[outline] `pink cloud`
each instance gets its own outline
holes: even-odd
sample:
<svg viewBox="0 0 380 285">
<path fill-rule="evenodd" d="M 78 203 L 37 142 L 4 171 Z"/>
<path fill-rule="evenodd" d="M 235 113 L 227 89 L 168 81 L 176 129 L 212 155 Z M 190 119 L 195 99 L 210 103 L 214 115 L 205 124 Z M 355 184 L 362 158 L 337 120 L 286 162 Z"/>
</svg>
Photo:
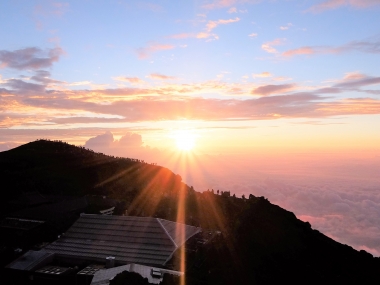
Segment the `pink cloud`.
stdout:
<svg viewBox="0 0 380 285">
<path fill-rule="evenodd" d="M 238 13 L 237 8 L 235 7 L 231 7 L 227 12 L 231 14 L 232 13 Z"/>
<path fill-rule="evenodd" d="M 237 3 L 239 1 L 235 0 L 217 0 L 212 3 L 207 4 L 203 6 L 203 8 L 208 9 L 213 9 L 229 7 Z"/>
<path fill-rule="evenodd" d="M 206 26 L 203 31 L 196 34 L 190 33 L 183 33 L 171 35 L 166 38 L 178 39 L 195 38 L 193 37 L 200 39 L 207 39 L 212 38 L 212 40 L 215 40 L 219 39 L 218 35 L 210 32 L 216 28 L 216 27 L 220 25 L 224 25 L 237 22 L 241 19 L 237 17 L 234 19 L 225 19 L 227 20 L 221 19 L 213 21 L 211 20 L 207 22 Z M 253 33 L 252 35 L 249 36 L 253 36 Z"/>
<path fill-rule="evenodd" d="M 173 76 L 169 76 L 157 73 L 153 73 L 147 76 L 148 77 L 152 79 L 161 80 L 172 80 L 177 78 Z"/>
<path fill-rule="evenodd" d="M 343 80 L 342 80 L 333 87 L 348 88 L 358 88 L 367 86 L 380 84 L 380 77 L 373 77 L 358 73 L 348 73 L 350 74 L 346 74 L 346 75 Z"/>
<path fill-rule="evenodd" d="M 191 33 L 179 33 L 181 34 L 176 34 L 168 36 L 167 38 L 178 39 L 183 39 L 195 37 L 195 35 Z"/>
<path fill-rule="evenodd" d="M 297 55 L 309 55 L 317 53 L 317 52 L 314 48 L 310 47 L 302 47 L 297 49 L 289 50 L 287 51 L 282 53 L 283 56 L 289 57 Z"/>
<path fill-rule="evenodd" d="M 207 22 L 206 26 L 203 32 L 199 32 L 196 36 L 196 38 L 201 39 L 218 40 L 219 38 L 219 36 L 213 33 L 211 33 L 216 27 L 220 25 L 224 25 L 237 22 L 240 21 L 240 18 L 236 17 L 235 19 L 225 19 L 227 20 L 221 19 L 214 21 L 211 20 Z"/>
<path fill-rule="evenodd" d="M 237 118 L 244 120 L 274 119 L 283 117 L 292 118 L 310 118 L 327 117 L 343 115 L 380 114 L 380 100 L 368 98 L 338 99 L 330 96 L 350 89 L 360 92 L 375 93 L 380 90 L 361 90 L 360 88 L 380 84 L 380 78 L 357 73 L 348 74 L 341 80 L 333 82 L 330 86 L 305 92 L 297 92 L 297 84 L 263 85 L 252 89 L 253 84 L 245 83 L 239 84 L 235 83 L 231 84 L 220 81 L 210 81 L 193 84 L 164 84 L 160 86 L 153 86 L 145 85 L 145 88 L 112 88 L 85 90 L 62 90 L 46 89 L 51 80 L 48 73 L 43 71 L 36 73 L 39 83 L 33 83 L 19 79 L 10 79 L 2 80 L 0 84 L 0 93 L 6 96 L 0 96 L 0 110 L 11 110 L 18 117 L 3 118 L 1 126 L 6 127 L 30 123 L 69 124 L 98 123 L 127 122 L 157 120 L 173 120 L 181 118 L 208 120 L 206 119 L 225 120 Z M 253 95 L 261 95 L 247 100 L 202 98 L 202 94 L 211 93 L 230 95 L 234 94 Z M 157 73 L 152 73 L 151 78 L 162 80 L 174 79 L 173 77 Z M 131 77 L 126 80 L 139 82 L 138 78 Z M 270 72 L 262 72 L 260 76 L 270 76 Z M 38 117 L 29 116 L 31 112 L 39 113 Z M 92 116 L 77 115 L 81 111 Z M 329 94 L 330 97 L 324 97 L 323 94 Z"/>
<path fill-rule="evenodd" d="M 261 95 L 265 96 L 273 94 L 285 93 L 295 89 L 297 85 L 293 84 L 283 84 L 281 85 L 267 85 L 261 86 L 252 90 L 251 93 L 252 94 L 257 95 Z"/>
<path fill-rule="evenodd" d="M 350 6 L 356 8 L 367 8 L 371 6 L 380 5 L 380 1 L 378 0 L 327 0 L 311 7 L 308 11 L 316 13 L 325 11 L 326 10 L 336 9 L 343 6 Z"/>
<path fill-rule="evenodd" d="M 146 83 L 143 80 L 137 77 L 126 77 L 118 76 L 120 77 L 115 77 L 114 80 L 126 82 L 133 84 L 141 84 Z"/>
<path fill-rule="evenodd" d="M 219 38 L 219 36 L 213 33 L 201 32 L 197 34 L 196 37 L 196 38 L 201 39 L 205 39 L 212 38 L 212 40 L 218 40 Z"/>
<path fill-rule="evenodd" d="M 362 8 L 366 8 L 371 6 L 380 5 L 380 1 L 378 0 L 349 0 L 349 4 L 355 7 Z"/>
<path fill-rule="evenodd" d="M 359 52 L 376 54 L 380 54 L 380 38 L 374 38 L 374 39 L 359 41 L 353 41 L 340 46 L 335 47 L 325 46 L 306 46 L 286 51 L 282 53 L 282 56 L 289 57 L 300 55 L 328 54 L 339 54 L 351 52 Z M 269 43 L 268 49 L 272 49 Z"/>
<path fill-rule="evenodd" d="M 150 44 L 146 47 L 138 48 L 137 50 L 138 58 L 141 59 L 145 59 L 149 57 L 154 53 L 159 51 L 166 50 L 174 49 L 175 47 L 175 46 L 168 44 Z"/>
<path fill-rule="evenodd" d="M 261 0 L 215 0 L 210 3 L 203 5 L 202 7 L 206 9 L 212 9 L 227 8 L 233 6 L 237 4 L 244 4 L 248 3 L 249 4 L 253 4 L 261 2 Z M 239 10 L 239 12 L 243 12 L 242 13 L 246 12 L 246 10 Z M 229 12 L 231 10 L 230 8 Z"/>
<path fill-rule="evenodd" d="M 255 78 L 263 78 L 272 77 L 273 75 L 269 72 L 263 72 L 259 74 L 252 74 L 252 77 Z"/>
<path fill-rule="evenodd" d="M 61 16 L 67 12 L 69 7 L 69 3 L 63 2 L 53 2 L 47 5 L 39 5 L 35 6 L 34 10 L 34 14 L 36 15 L 49 16 L 51 15 L 56 16 Z"/>
<path fill-rule="evenodd" d="M 228 19 L 226 20 L 222 19 L 215 21 L 211 21 L 211 20 L 207 23 L 205 31 L 210 32 L 218 26 L 221 25 L 233 23 L 240 21 L 240 18 L 236 17 L 235 19 Z"/>
<path fill-rule="evenodd" d="M 279 38 L 272 41 L 268 42 L 262 44 L 261 48 L 265 51 L 269 53 L 278 53 L 278 51 L 273 47 L 275 46 L 282 45 L 284 41 L 284 39 L 279 39 Z"/>
</svg>

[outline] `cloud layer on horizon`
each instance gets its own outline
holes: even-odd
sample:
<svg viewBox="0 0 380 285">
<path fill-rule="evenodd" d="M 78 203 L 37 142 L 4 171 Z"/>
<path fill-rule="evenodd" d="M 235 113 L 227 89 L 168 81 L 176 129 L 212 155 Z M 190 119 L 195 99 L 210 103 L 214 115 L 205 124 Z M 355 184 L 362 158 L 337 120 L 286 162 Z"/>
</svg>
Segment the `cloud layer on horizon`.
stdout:
<svg viewBox="0 0 380 285">
<path fill-rule="evenodd" d="M 210 81 L 193 84 L 178 83 L 170 84 L 165 82 L 177 78 L 157 73 L 152 73 L 146 77 L 164 82 L 160 85 L 150 85 L 137 77 L 116 77 L 115 80 L 128 83 L 132 85 L 143 84 L 144 88 L 138 87 L 124 87 L 92 90 L 84 89 L 71 90 L 63 88 L 68 83 L 50 78 L 50 73 L 39 69 L 28 79 L 2 79 L 0 86 L 0 99 L 1 105 L 0 110 L 7 115 L 0 120 L 0 126 L 5 127 L 16 126 L 22 117 L 26 123 L 32 109 L 36 109 L 36 116 L 32 118 L 29 123 L 44 123 L 62 125 L 89 122 L 128 122 L 184 119 L 205 120 L 231 120 L 239 118 L 245 120 L 256 120 L 286 118 L 311 118 L 344 115 L 380 114 L 380 99 L 376 97 L 377 89 L 367 91 L 366 87 L 380 85 L 380 77 L 376 77 L 358 73 L 350 73 L 342 79 L 334 81 L 327 86 L 315 87 L 301 86 L 294 83 L 284 84 L 231 83 L 220 81 Z M 344 92 L 368 93 L 367 97 L 333 98 Z M 254 76 L 270 82 L 276 82 L 276 78 L 272 78 L 271 73 L 266 72 Z M 205 98 L 202 94 L 213 92 L 226 96 L 219 98 Z M 45 115 L 37 110 L 46 109 Z M 245 97 L 234 99 L 237 95 Z M 85 117 L 80 115 L 86 113 Z M 68 115 L 64 116 L 65 111 Z"/>
</svg>

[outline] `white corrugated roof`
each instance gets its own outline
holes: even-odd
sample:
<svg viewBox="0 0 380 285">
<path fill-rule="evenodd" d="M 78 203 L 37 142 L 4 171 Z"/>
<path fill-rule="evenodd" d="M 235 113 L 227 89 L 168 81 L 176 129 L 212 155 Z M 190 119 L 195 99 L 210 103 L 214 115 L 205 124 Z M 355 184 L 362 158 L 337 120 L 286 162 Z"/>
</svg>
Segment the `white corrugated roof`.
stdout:
<svg viewBox="0 0 380 285">
<path fill-rule="evenodd" d="M 114 256 L 117 263 L 136 263 L 160 266 L 164 265 L 178 247 L 185 243 L 187 239 L 199 232 L 200 228 L 160 219 L 149 217 L 117 216 L 91 215 L 82 215 L 66 233 L 59 239 L 45 248 L 48 252 L 52 252 L 62 256 L 75 256 L 100 262 L 105 261 L 106 256 Z"/>
</svg>

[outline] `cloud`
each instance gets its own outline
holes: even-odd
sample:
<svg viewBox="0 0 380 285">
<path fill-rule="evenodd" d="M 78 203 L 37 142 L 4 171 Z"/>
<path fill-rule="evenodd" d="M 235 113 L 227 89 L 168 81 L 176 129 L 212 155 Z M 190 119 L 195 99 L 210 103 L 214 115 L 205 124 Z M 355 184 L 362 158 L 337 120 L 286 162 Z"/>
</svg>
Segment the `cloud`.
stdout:
<svg viewBox="0 0 380 285">
<path fill-rule="evenodd" d="M 252 77 L 255 78 L 263 78 L 272 77 L 273 75 L 269 72 L 263 72 L 259 74 L 252 74 Z"/>
<path fill-rule="evenodd" d="M 272 41 L 268 42 L 262 44 L 261 48 L 265 51 L 269 53 L 278 53 L 278 51 L 273 47 L 275 46 L 282 45 L 284 41 L 284 39 L 279 39 L 279 38 Z"/>
<path fill-rule="evenodd" d="M 121 137 L 118 143 L 124 147 L 141 147 L 142 145 L 143 144 L 141 135 L 134 133 L 127 133 L 127 134 Z"/>
<path fill-rule="evenodd" d="M 172 80 L 177 79 L 177 78 L 173 76 L 169 76 L 157 73 L 153 73 L 147 76 L 147 77 L 152 79 L 159 80 Z"/>
<path fill-rule="evenodd" d="M 380 5 L 380 1 L 378 0 L 327 0 L 311 7 L 307 11 L 316 13 L 326 11 L 324 10 L 329 10 L 336 9 L 341 7 L 346 6 L 357 8 L 366 8 L 377 5 Z"/>
<path fill-rule="evenodd" d="M 196 168 L 203 169 L 213 169 L 212 173 L 203 172 L 191 177 L 181 174 L 186 173 L 185 169 L 178 169 L 179 173 L 189 185 L 193 185 L 197 189 L 218 189 L 222 191 L 230 191 L 238 196 L 251 194 L 268 198 L 270 202 L 295 213 L 298 218 L 311 223 L 313 229 L 316 229 L 340 242 L 345 243 L 357 249 L 363 249 L 380 256 L 380 226 L 378 222 L 380 218 L 380 195 L 378 191 L 379 179 L 375 174 L 380 165 L 380 159 L 367 161 L 367 157 L 352 157 L 348 154 L 340 156 L 330 153 L 319 153 L 306 155 L 301 151 L 297 153 L 292 152 L 285 155 L 276 154 L 272 157 L 266 154 L 256 155 L 254 160 L 247 159 L 243 154 L 221 155 L 201 160 L 202 164 Z M 229 165 L 234 165 L 233 170 Z"/>
<path fill-rule="evenodd" d="M 49 3 L 49 5 L 43 4 L 45 5 L 39 5 L 35 6 L 34 10 L 34 14 L 36 15 L 49 16 L 61 16 L 66 13 L 69 7 L 69 3 L 63 2 L 51 2 L 53 3 Z"/>
<path fill-rule="evenodd" d="M 194 34 L 195 33 L 183 33 L 171 35 L 166 38 L 179 39 L 193 38 L 204 39 L 208 39 L 215 40 L 220 39 L 218 35 L 214 33 L 211 33 L 216 27 L 220 25 L 224 25 L 237 22 L 241 19 L 237 17 L 234 19 L 225 19 L 227 20 L 222 19 L 213 21 L 211 20 L 208 21 L 204 29 L 204 31 Z"/>
<path fill-rule="evenodd" d="M 295 84 L 283 84 L 281 85 L 267 85 L 261 86 L 252 90 L 251 93 L 252 94 L 257 95 L 261 95 L 266 96 L 274 94 L 285 93 L 293 90 L 297 87 L 296 86 Z"/>
<path fill-rule="evenodd" d="M 174 49 L 175 47 L 175 46 L 168 44 L 161 44 L 151 43 L 146 47 L 138 48 L 137 50 L 138 58 L 141 59 L 145 59 L 149 57 L 154 53 L 158 52 L 158 51 Z"/>
<path fill-rule="evenodd" d="M 289 50 L 282 53 L 282 56 L 289 57 L 300 55 L 304 55 L 327 54 L 338 54 L 352 52 L 359 52 L 376 54 L 380 54 L 380 39 L 372 39 L 374 40 L 353 41 L 343 45 L 337 47 L 321 46 L 306 46 L 295 49 Z"/>
<path fill-rule="evenodd" d="M 37 82 L 42 83 L 46 85 L 53 84 L 63 84 L 66 82 L 55 80 L 50 78 L 50 72 L 43 70 L 38 70 L 34 73 L 36 74 L 29 79 L 36 81 L 34 82 Z"/>
<path fill-rule="evenodd" d="M 290 29 L 293 25 L 292 23 L 288 23 L 288 24 L 284 26 L 280 26 L 280 30 L 286 30 Z"/>
<path fill-rule="evenodd" d="M 182 84 L 168 83 L 150 86 L 146 83 L 145 88 L 116 88 L 83 90 L 46 89 L 46 85 L 33 83 L 18 79 L 9 79 L 0 84 L 0 110 L 4 111 L 11 110 L 20 117 L 2 121 L 2 127 L 6 127 L 30 124 L 47 124 L 51 127 L 62 125 L 75 128 L 86 123 L 92 124 L 152 121 L 185 119 L 216 120 L 256 120 L 286 118 L 316 118 L 346 115 L 380 114 L 380 99 L 366 98 L 338 99 L 330 96 L 344 92 L 348 89 L 357 92 L 366 92 L 370 94 L 377 94 L 379 90 L 363 90 L 359 88 L 380 84 L 380 78 L 357 73 L 350 73 L 340 80 L 335 80 L 328 86 L 313 89 L 304 87 L 310 91 L 299 93 L 297 84 L 270 84 L 259 86 L 253 83 L 227 83 L 220 80 L 209 81 L 193 84 Z M 249 99 L 203 98 L 204 94 L 210 94 L 256 96 Z M 266 78 L 272 75 L 268 72 L 259 73 L 257 78 Z M 168 75 L 156 74 L 156 78 L 165 79 Z M 40 76 L 49 75 L 43 72 L 39 72 Z M 331 97 L 324 97 L 326 93 Z M 35 117 L 29 116 L 36 113 Z"/>
<path fill-rule="evenodd" d="M 228 19 L 226 20 L 222 19 L 215 21 L 208 21 L 207 25 L 206 26 L 206 31 L 209 32 L 210 32 L 217 27 L 217 26 L 222 25 L 233 23 L 240 21 L 240 18 L 236 17 L 235 19 Z"/>
<path fill-rule="evenodd" d="M 335 49 L 339 52 L 345 52 L 358 51 L 366 53 L 370 53 L 379 54 L 380 52 L 380 39 L 374 39 L 376 40 L 360 41 L 353 41 Z"/>
<path fill-rule="evenodd" d="M 259 35 L 256 33 L 252 33 L 247 36 L 254 38 L 252 37 L 256 37 Z"/>
<path fill-rule="evenodd" d="M 96 150 L 97 149 L 105 147 L 110 147 L 111 145 L 114 141 L 113 135 L 111 132 L 107 131 L 107 132 L 101 135 L 91 138 L 87 141 L 86 142 L 84 146 L 88 148 Z"/>
<path fill-rule="evenodd" d="M 114 139 L 113 133 L 108 130 L 105 133 L 92 137 L 86 141 L 84 146 L 93 150 L 97 152 L 101 152 L 110 155 L 125 157 L 136 158 L 150 162 L 162 162 L 167 161 L 167 155 L 158 149 L 149 147 L 144 145 L 141 134 L 129 132 L 124 132 L 124 135 L 121 136 L 119 140 Z"/>
<path fill-rule="evenodd" d="M 216 40 L 219 39 L 219 36 L 213 33 L 211 33 L 216 27 L 220 25 L 224 25 L 237 22 L 240 21 L 240 18 L 236 17 L 235 19 L 222 19 L 214 21 L 211 20 L 207 22 L 206 26 L 203 32 L 198 33 L 196 36 L 196 38 L 201 39 L 205 39 L 212 38 L 212 40 Z"/>
<path fill-rule="evenodd" d="M 89 85 L 93 84 L 89 81 L 80 81 L 78 82 L 66 83 L 67 86 L 78 86 Z"/>
<path fill-rule="evenodd" d="M 227 8 L 233 6 L 237 4 L 253 4 L 261 2 L 261 0 L 215 0 L 210 3 L 208 3 L 202 6 L 202 8 L 211 10 L 214 9 Z M 245 10 L 240 10 L 238 11 L 244 13 L 247 11 Z"/>
<path fill-rule="evenodd" d="M 96 150 L 102 150 L 106 148 L 117 148 L 121 147 L 126 148 L 138 148 L 142 146 L 142 140 L 141 135 L 134 133 L 127 133 L 118 140 L 114 140 L 113 134 L 109 131 L 105 132 L 105 133 L 91 138 L 86 141 L 84 146 L 91 149 Z"/>
<path fill-rule="evenodd" d="M 18 144 L 13 142 L 0 142 L 0 152 L 9 150 L 14 148 L 18 146 Z"/>
<path fill-rule="evenodd" d="M 297 55 L 310 55 L 318 53 L 316 49 L 312 47 L 306 47 L 308 46 L 304 47 L 303 47 L 286 51 L 281 54 L 286 57 L 291 57 Z"/>
<path fill-rule="evenodd" d="M 51 49 L 44 50 L 34 47 L 27 48 L 13 51 L 0 50 L 0 67 L 5 68 L 5 67 L 19 70 L 38 69 L 44 68 L 51 67 L 53 63 L 58 61 L 60 57 L 63 53 L 63 50 L 59 47 Z"/>
<path fill-rule="evenodd" d="M 238 13 L 237 8 L 235 7 L 231 7 L 227 12 L 231 14 L 232 13 Z"/>
<path fill-rule="evenodd" d="M 224 8 L 229 7 L 237 3 L 239 1 L 235 0 L 217 0 L 212 3 L 207 4 L 203 5 L 203 8 L 207 9 L 211 9 Z"/>
<path fill-rule="evenodd" d="M 334 86 L 334 87 L 345 88 L 358 88 L 366 86 L 380 84 L 380 77 L 373 77 L 358 73 L 350 73 L 345 76 L 345 77 L 341 82 L 335 85 Z"/>
<path fill-rule="evenodd" d="M 207 39 L 212 38 L 212 40 L 218 40 L 219 38 L 219 36 L 213 33 L 201 32 L 197 34 L 196 37 L 196 38 L 201 39 Z"/>
<path fill-rule="evenodd" d="M 196 36 L 192 33 L 179 33 L 181 34 L 176 34 L 168 36 L 167 38 L 178 39 L 183 39 L 195 37 Z"/>
<path fill-rule="evenodd" d="M 4 85 L 7 87 L 9 87 L 20 94 L 41 94 L 45 93 L 45 85 L 38 84 L 26 82 L 22 80 L 16 79 L 9 79 Z"/>
<path fill-rule="evenodd" d="M 114 77 L 113 79 L 118 81 L 127 82 L 134 85 L 140 84 L 144 84 L 146 82 L 141 79 L 137 77 L 126 77 L 121 76 L 117 77 Z"/>
</svg>

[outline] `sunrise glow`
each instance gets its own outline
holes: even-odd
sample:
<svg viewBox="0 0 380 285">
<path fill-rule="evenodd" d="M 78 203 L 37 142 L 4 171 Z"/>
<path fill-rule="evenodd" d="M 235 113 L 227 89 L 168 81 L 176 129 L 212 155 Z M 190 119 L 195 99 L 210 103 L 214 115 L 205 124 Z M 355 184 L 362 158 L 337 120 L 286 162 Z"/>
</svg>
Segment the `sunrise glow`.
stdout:
<svg viewBox="0 0 380 285">
<path fill-rule="evenodd" d="M 1 20 L 0 39 L 0 151 L 5 151 L 41 138 L 63 141 L 109 155 L 133 158 L 168 168 L 198 191 L 212 190 L 230 191 L 238 196 L 253 194 L 267 197 L 272 202 L 312 221 L 318 230 L 356 248 L 368 248 L 371 253 L 380 255 L 380 202 L 379 194 L 380 144 L 380 0 L 245 1 L 241 0 L 158 1 L 99 1 L 69 0 L 62 1 L 32 0 L 28 1 L 0 1 Z M 141 197 L 132 207 L 138 208 L 146 197 Z"/>
<path fill-rule="evenodd" d="M 174 135 L 175 140 L 177 148 L 182 151 L 191 151 L 195 146 L 195 135 L 189 131 L 183 130 L 181 131 L 177 131 Z"/>
</svg>

